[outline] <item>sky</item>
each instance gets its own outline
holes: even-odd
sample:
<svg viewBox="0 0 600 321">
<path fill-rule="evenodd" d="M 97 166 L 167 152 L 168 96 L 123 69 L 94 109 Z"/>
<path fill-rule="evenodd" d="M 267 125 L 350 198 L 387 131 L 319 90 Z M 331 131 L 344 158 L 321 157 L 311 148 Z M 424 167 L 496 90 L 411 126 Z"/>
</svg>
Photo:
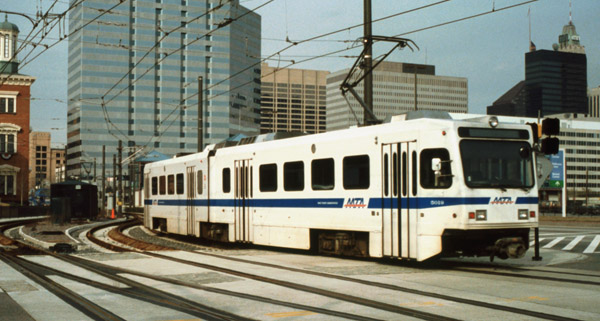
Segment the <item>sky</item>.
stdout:
<svg viewBox="0 0 600 321">
<path fill-rule="evenodd" d="M 400 13 L 404 13 L 372 24 L 373 35 L 399 36 L 413 40 L 420 49 L 413 52 L 407 48 L 395 51 L 386 61 L 428 64 L 435 65 L 437 75 L 468 78 L 468 113 L 485 114 L 486 108 L 518 82 L 524 79 L 524 55 L 529 49 L 529 21 L 531 21 L 531 39 L 539 49 L 551 50 L 563 28 L 569 21 L 569 0 L 453 0 L 449 1 L 431 0 L 372 0 L 372 20 Z M 262 57 L 272 66 L 287 66 L 295 62 L 290 68 L 327 70 L 333 72 L 351 67 L 361 49 L 357 48 L 325 57 L 320 56 L 352 46 L 363 33 L 363 27 L 350 28 L 363 23 L 363 0 L 252 0 L 240 0 L 241 4 L 251 10 L 267 3 L 256 11 L 262 16 Z M 67 76 L 67 41 L 64 40 L 33 59 L 43 49 L 27 47 L 17 56 L 23 62 L 19 72 L 38 78 L 32 87 L 31 124 L 33 131 L 51 131 L 53 145 L 66 144 Z M 586 50 L 588 66 L 588 87 L 600 87 L 600 0 L 572 0 L 572 20 Z M 20 12 L 33 17 L 39 9 L 47 10 L 54 0 L 2 0 L 1 10 Z M 18 25 L 21 31 L 19 39 L 23 39 L 31 30 L 32 22 L 17 15 L 9 15 L 9 21 Z M 374 47 L 374 58 L 392 49 L 390 43 L 377 43 Z M 51 12 L 60 14 L 68 7 L 67 0 L 60 0 Z M 58 29 L 54 29 L 44 43 L 53 44 L 59 36 Z M 312 41 L 304 40 L 339 30 L 340 32 Z M 447 22 L 478 15 L 453 24 Z M 286 39 L 300 44 L 290 46 Z"/>
</svg>

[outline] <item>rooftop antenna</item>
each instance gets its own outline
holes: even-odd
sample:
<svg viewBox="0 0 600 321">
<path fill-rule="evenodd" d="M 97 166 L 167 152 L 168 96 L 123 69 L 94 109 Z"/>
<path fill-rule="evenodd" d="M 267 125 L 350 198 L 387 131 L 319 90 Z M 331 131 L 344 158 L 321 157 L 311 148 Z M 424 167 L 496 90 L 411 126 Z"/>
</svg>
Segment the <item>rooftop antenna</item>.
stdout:
<svg viewBox="0 0 600 321">
<path fill-rule="evenodd" d="M 529 29 L 529 48 L 530 52 L 532 52 L 536 50 L 536 47 L 534 43 L 532 42 L 531 37 L 531 11 L 529 7 L 528 11 Z"/>
<path fill-rule="evenodd" d="M 569 3 L 569 24 L 572 25 L 572 0 L 570 0 Z"/>
</svg>

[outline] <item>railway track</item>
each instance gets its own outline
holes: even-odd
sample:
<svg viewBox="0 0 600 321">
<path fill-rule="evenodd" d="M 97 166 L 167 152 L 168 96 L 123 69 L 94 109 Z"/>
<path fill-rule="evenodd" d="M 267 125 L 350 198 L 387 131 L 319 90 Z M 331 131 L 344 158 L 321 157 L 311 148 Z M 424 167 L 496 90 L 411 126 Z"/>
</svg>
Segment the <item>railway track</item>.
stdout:
<svg viewBox="0 0 600 321">
<path fill-rule="evenodd" d="M 463 310 L 475 310 L 482 315 L 504 315 L 506 319 L 537 318 L 551 320 L 575 320 L 568 315 L 545 310 L 545 305 L 526 304 L 520 307 L 509 304 L 499 304 L 490 300 L 476 300 L 458 296 L 393 284 L 263 262 L 203 251 L 181 250 L 189 247 L 177 242 L 168 242 L 168 246 L 153 244 L 125 235 L 124 231 L 136 226 L 139 222 L 134 219 L 124 222 L 110 222 L 113 228 L 105 234 L 113 240 L 102 240 L 95 236 L 96 231 L 106 229 L 107 225 L 93 227 L 86 236 L 114 252 L 136 252 L 135 256 L 151 258 L 161 266 L 186 266 L 191 270 L 205 270 L 253 282 L 260 288 L 273 288 L 266 294 L 248 290 L 236 291 L 179 279 L 174 275 L 158 275 L 146 272 L 143 265 L 126 268 L 73 255 L 58 254 L 43 250 L 36 249 L 4 236 L 5 226 L 0 227 L 0 244 L 11 243 L 0 254 L 0 259 L 37 282 L 85 315 L 96 320 L 120 320 L 124 317 L 113 307 L 99 304 L 55 282 L 57 277 L 113 294 L 126 297 L 141 303 L 172 310 L 183 315 L 212 320 L 247 319 L 257 315 L 235 314 L 229 313 L 227 308 L 203 303 L 201 297 L 217 295 L 226 301 L 253 302 L 269 306 L 285 307 L 329 317 L 357 320 L 370 320 L 412 318 L 431 320 L 452 320 L 465 318 L 434 305 Z M 46 264 L 36 263 L 32 256 L 20 254 L 40 254 L 60 261 L 74 268 L 61 268 L 59 263 Z M 123 286 L 115 286 L 84 277 L 79 273 L 69 273 L 75 268 L 108 279 Z M 419 306 L 413 307 L 400 304 L 390 298 L 408 297 L 414 301 L 437 303 L 429 307 Z M 449 270 L 461 273 L 482 274 L 469 272 L 476 267 L 454 266 Z M 519 271 L 497 271 L 508 275 L 496 274 L 500 278 L 510 278 Z M 292 293 L 304 293 L 303 300 L 296 301 L 297 295 Z M 583 273 L 578 277 L 597 277 L 596 275 Z M 199 291 L 193 296 L 179 294 Z M 354 289 L 349 293 L 342 292 L 338 289 Z M 180 291 L 164 290 L 176 286 Z M 368 293 L 382 293 L 376 297 Z M 288 293 L 280 296 L 272 293 Z"/>
<path fill-rule="evenodd" d="M 320 272 L 254 261 L 211 253 L 191 251 L 186 252 L 230 261 L 287 271 L 358 284 L 405 293 L 459 303 L 477 307 L 519 314 L 549 320 L 576 320 L 565 316 L 559 316 L 539 311 L 534 311 L 503 305 L 468 299 L 461 297 L 447 295 L 394 285 Z M 429 319 L 432 315 L 415 315 L 413 309 L 400 308 L 396 306 L 391 306 L 384 303 L 353 296 L 296 283 L 279 280 L 250 273 L 246 273 L 196 261 L 181 259 L 157 253 L 145 253 L 149 255 L 158 258 L 211 270 L 218 272 L 277 285 L 310 293 L 321 295 L 340 300 L 396 313 Z M 122 231 L 135 225 L 134 221 L 122 225 L 108 234 L 130 246 L 138 241 L 123 235 Z"/>
</svg>

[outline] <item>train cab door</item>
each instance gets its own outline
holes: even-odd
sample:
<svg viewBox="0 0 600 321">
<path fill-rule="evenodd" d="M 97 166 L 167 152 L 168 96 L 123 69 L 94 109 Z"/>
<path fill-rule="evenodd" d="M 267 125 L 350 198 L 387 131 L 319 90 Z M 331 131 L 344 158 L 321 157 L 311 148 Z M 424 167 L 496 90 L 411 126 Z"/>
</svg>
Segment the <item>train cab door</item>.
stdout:
<svg viewBox="0 0 600 321">
<path fill-rule="evenodd" d="M 250 201 L 253 195 L 252 185 L 253 181 L 251 159 L 247 159 L 245 160 L 236 160 L 234 164 L 234 198 L 235 224 L 235 239 L 239 242 L 253 242 L 252 214 Z"/>
<path fill-rule="evenodd" d="M 409 141 L 382 145 L 382 225 L 383 256 L 387 256 L 407 258 L 417 258 L 417 233 L 418 205 L 417 198 L 418 186 L 416 141 Z"/>
<path fill-rule="evenodd" d="M 196 177 L 195 166 L 188 166 L 186 173 L 186 208 L 187 220 L 186 218 L 187 226 L 187 235 L 195 235 L 195 206 L 194 201 L 196 197 Z"/>
</svg>

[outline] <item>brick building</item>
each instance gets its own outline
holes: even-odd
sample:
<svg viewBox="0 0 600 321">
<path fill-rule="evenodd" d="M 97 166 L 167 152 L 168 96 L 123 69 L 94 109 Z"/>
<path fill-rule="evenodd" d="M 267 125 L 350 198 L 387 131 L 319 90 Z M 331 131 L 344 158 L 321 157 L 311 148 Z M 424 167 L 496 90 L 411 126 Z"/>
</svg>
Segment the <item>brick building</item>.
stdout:
<svg viewBox="0 0 600 321">
<path fill-rule="evenodd" d="M 0 23 L 0 202 L 12 204 L 27 204 L 28 190 L 29 152 L 30 110 L 30 88 L 35 79 L 34 77 L 18 74 L 18 61 L 16 57 L 17 39 L 19 31 L 17 26 L 9 22 L 6 17 L 4 22 Z"/>
</svg>

